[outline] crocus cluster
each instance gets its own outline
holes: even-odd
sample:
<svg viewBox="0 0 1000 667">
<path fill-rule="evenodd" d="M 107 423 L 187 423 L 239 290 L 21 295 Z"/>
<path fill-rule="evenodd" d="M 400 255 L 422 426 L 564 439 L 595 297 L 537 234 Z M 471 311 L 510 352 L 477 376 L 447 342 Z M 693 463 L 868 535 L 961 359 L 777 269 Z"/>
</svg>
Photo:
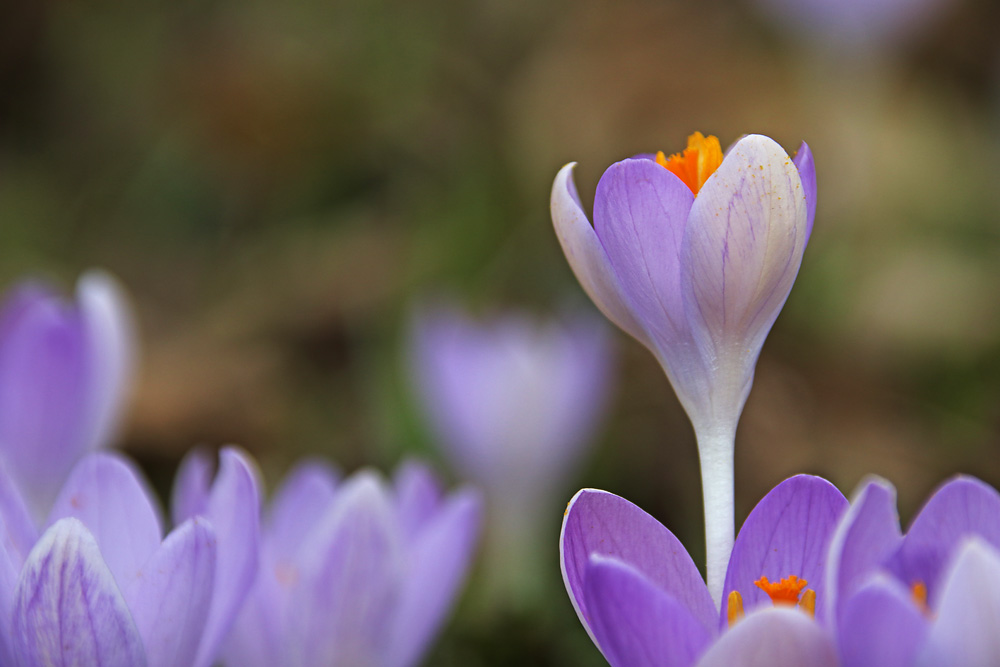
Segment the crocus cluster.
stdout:
<svg viewBox="0 0 1000 667">
<path fill-rule="evenodd" d="M 325 464 L 305 462 L 291 473 L 272 500 L 262 523 L 261 571 L 224 650 L 225 664 L 242 667 L 283 665 L 320 666 L 410 667 L 417 664 L 451 607 L 471 560 L 479 526 L 480 503 L 477 494 L 467 489 L 445 495 L 427 468 L 414 462 L 401 467 L 390 484 L 372 471 L 360 471 L 344 481 Z M 203 478 L 206 462 L 196 462 L 189 475 Z"/>
<path fill-rule="evenodd" d="M 212 665 L 244 599 L 257 568 L 259 505 L 253 467 L 240 451 L 232 449 L 223 451 L 219 473 L 207 487 L 176 490 L 182 506 L 196 510 L 164 537 L 158 505 L 142 478 L 125 458 L 109 453 L 89 453 L 73 468 L 41 529 L 35 526 L 24 501 L 10 484 L 0 483 L 0 664 L 22 667 L 65 665 L 204 667 Z"/>
<path fill-rule="evenodd" d="M 25 282 L 12 289 L 0 311 L 0 464 L 17 487 L 35 520 L 43 520 L 73 465 L 86 453 L 111 443 L 131 380 L 135 344 L 131 316 L 124 297 L 115 280 L 103 272 L 92 271 L 83 275 L 78 282 L 75 301 L 69 303 L 50 287 L 40 282 Z"/>
<path fill-rule="evenodd" d="M 582 490 L 570 501 L 560 541 L 563 576 L 568 592 L 587 631 L 613 667 L 801 666 L 835 667 L 986 666 L 1000 663 L 1000 493 L 975 478 L 959 477 L 937 489 L 905 533 L 901 533 L 892 485 L 877 479 L 863 484 L 850 503 L 823 478 L 801 475 L 786 480 L 768 493 L 748 516 L 736 540 L 726 573 L 724 603 L 719 609 L 686 550 L 668 529 L 627 500 L 605 491 Z"/>
<path fill-rule="evenodd" d="M 815 169 L 809 147 L 803 143 L 793 159 L 771 138 L 747 134 L 724 154 L 716 137 L 693 134 L 684 153 L 667 157 L 661 153 L 624 160 L 607 168 L 596 189 L 593 228 L 583 210 L 572 179 L 572 163 L 557 174 L 551 194 L 551 211 L 556 232 L 572 270 L 589 296 L 607 317 L 651 350 L 663 368 L 693 424 L 698 442 L 704 496 L 709 587 L 718 602 L 733 539 L 733 450 L 736 427 L 752 384 L 755 365 L 765 338 L 791 290 L 813 225 L 816 201 Z"/>
</svg>

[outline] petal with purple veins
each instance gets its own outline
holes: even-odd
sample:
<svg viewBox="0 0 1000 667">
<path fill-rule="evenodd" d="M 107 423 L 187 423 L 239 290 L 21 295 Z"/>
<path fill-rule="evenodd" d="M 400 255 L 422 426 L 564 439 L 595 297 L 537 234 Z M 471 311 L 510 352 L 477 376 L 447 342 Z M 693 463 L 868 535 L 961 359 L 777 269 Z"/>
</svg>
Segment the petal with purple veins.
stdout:
<svg viewBox="0 0 1000 667">
<path fill-rule="evenodd" d="M 596 642 L 612 667 L 686 667 L 693 664 L 713 638 L 711 632 L 693 616 L 687 606 L 654 584 L 632 567 L 616 559 L 593 555 L 588 560 L 585 573 L 583 593 Z"/>
<path fill-rule="evenodd" d="M 691 615 L 711 631 L 715 628 L 716 608 L 699 571 L 683 546 L 671 532 L 650 515 L 629 501 L 605 491 L 585 489 L 577 493 L 570 502 L 564 518 L 560 540 L 561 566 L 566 588 L 581 620 L 593 637 L 588 621 L 590 615 L 584 593 L 586 570 L 593 554 L 612 557 L 629 565 L 658 587 L 689 609 Z"/>
<path fill-rule="evenodd" d="M 824 574 L 828 548 L 837 522 L 848 507 L 848 501 L 834 486 L 822 478 L 806 475 L 797 475 L 779 484 L 760 501 L 745 521 L 736 539 L 726 576 L 723 600 L 727 600 L 731 591 L 740 591 L 747 612 L 762 604 L 771 605 L 769 596 L 753 583 L 764 575 L 772 582 L 794 575 L 808 582 L 808 587 L 817 593 L 816 617 L 823 621 Z M 721 612 L 720 626 L 725 627 L 727 620 L 725 607 Z"/>
<path fill-rule="evenodd" d="M 138 667 L 146 664 L 142 641 L 126 605 L 93 537 L 78 519 L 70 518 L 58 521 L 45 532 L 29 556 L 18 582 L 13 621 L 14 640 L 19 665 L 93 665 L 103 667 Z"/>
</svg>

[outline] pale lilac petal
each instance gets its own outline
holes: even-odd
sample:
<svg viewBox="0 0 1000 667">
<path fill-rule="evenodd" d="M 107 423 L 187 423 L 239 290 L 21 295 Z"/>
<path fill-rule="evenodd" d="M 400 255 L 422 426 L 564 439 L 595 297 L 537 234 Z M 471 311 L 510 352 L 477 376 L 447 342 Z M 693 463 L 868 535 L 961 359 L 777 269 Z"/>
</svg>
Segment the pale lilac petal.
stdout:
<svg viewBox="0 0 1000 667">
<path fill-rule="evenodd" d="M 447 499 L 435 516 L 428 518 L 411 546 L 401 587 L 396 597 L 387 650 L 381 665 L 385 667 L 411 667 L 419 662 L 453 604 L 470 565 L 477 541 L 482 513 L 482 501 L 477 493 L 470 491 L 459 491 Z"/>
<path fill-rule="evenodd" d="M 647 346 L 651 347 L 648 336 L 634 314 L 611 265 L 609 258 L 581 206 L 571 174 L 576 163 L 570 163 L 563 167 L 556 176 L 551 195 L 551 214 L 558 239 L 574 273 L 584 290 L 602 313 L 624 331 Z"/>
<path fill-rule="evenodd" d="M 258 566 L 260 501 L 255 466 L 246 454 L 236 448 L 228 447 L 221 451 L 219 472 L 213 484 L 204 514 L 214 529 L 217 541 L 217 556 L 211 606 L 195 665 L 201 667 L 212 664 L 223 639 L 232 625 L 256 575 Z"/>
<path fill-rule="evenodd" d="M 0 532 L 0 544 L 15 570 L 19 572 L 29 552 L 38 538 L 38 530 L 31 516 L 28 508 L 14 481 L 0 461 Z"/>
<path fill-rule="evenodd" d="M 738 622 L 711 647 L 696 665 L 702 667 L 839 667 L 834 646 L 820 626 L 805 614 L 795 609 L 783 607 L 766 607 L 755 612 Z"/>
<path fill-rule="evenodd" d="M 807 208 L 806 240 L 807 244 L 813 228 L 816 210 L 817 184 L 815 166 L 810 147 L 803 141 L 794 157 L 793 162 L 798 169 Z"/>
<path fill-rule="evenodd" d="M 29 556 L 18 583 L 14 613 L 13 630 L 19 664 L 27 666 L 64 665 L 85 665 L 99 667 L 135 667 L 147 664 L 142 641 L 111 573 L 105 564 L 95 540 L 79 520 L 71 518 L 58 521 L 45 532 Z"/>
<path fill-rule="evenodd" d="M 822 478 L 806 475 L 797 475 L 779 484 L 760 501 L 745 521 L 736 539 L 726 576 L 723 600 L 727 600 L 731 590 L 740 591 L 747 612 L 762 604 L 771 605 L 770 597 L 753 583 L 764 575 L 772 582 L 794 575 L 806 580 L 809 588 L 816 592 L 818 600 L 822 601 L 825 593 L 824 576 L 828 547 L 838 521 L 848 507 L 848 501 L 834 486 Z M 821 603 L 816 609 L 817 620 L 823 621 L 824 610 Z M 722 608 L 720 624 L 726 626 L 726 609 Z"/>
<path fill-rule="evenodd" d="M 1000 664 L 1000 555 L 994 547 L 978 539 L 974 539 L 962 546 L 957 557 L 943 578 L 943 589 L 936 610 L 936 621 L 932 624 L 925 652 L 918 663 L 928 667 L 987 667 Z"/>
<path fill-rule="evenodd" d="M 194 664 L 196 655 L 210 607 L 216 559 L 216 543 L 214 529 L 203 519 L 193 517 L 168 535 L 159 550 L 147 561 L 140 574 L 123 593 L 145 647 L 150 667 L 170 667 Z"/>
<path fill-rule="evenodd" d="M 77 287 L 77 301 L 79 305 L 81 324 L 87 352 L 89 387 L 86 396 L 86 418 L 81 436 L 86 450 L 106 445 L 112 440 L 118 426 L 131 386 L 135 364 L 137 340 L 133 318 L 123 289 L 111 275 L 99 270 L 91 270 L 80 277 Z"/>
<path fill-rule="evenodd" d="M 225 641 L 220 655 L 222 664 L 243 667 L 269 667 L 282 664 L 281 643 L 287 625 L 283 613 L 287 605 L 287 587 L 294 585 L 293 570 L 283 570 L 281 580 L 268 570 L 265 562 Z"/>
<path fill-rule="evenodd" d="M 298 582 L 292 593 L 284 664 L 323 665 L 373 665 L 387 643 L 393 593 L 403 572 L 402 545 L 390 498 L 380 479 L 371 473 L 358 473 L 344 484 L 339 492 L 337 501 L 303 549 Z"/>
<path fill-rule="evenodd" d="M 928 620 L 916 606 L 906 590 L 897 582 L 886 577 L 879 576 L 862 585 L 844 601 L 837 634 L 842 667 L 909 667 L 913 664 L 927 634 Z"/>
<path fill-rule="evenodd" d="M 686 314 L 705 365 L 724 375 L 716 377 L 712 405 L 702 408 L 720 414 L 738 414 L 752 384 L 753 369 L 765 339 L 789 293 L 800 266 L 806 239 L 807 206 L 797 168 L 782 148 L 771 139 L 760 135 L 747 135 L 736 144 L 701 189 L 692 206 L 680 256 L 681 280 Z"/>
<path fill-rule="evenodd" d="M 89 388 L 87 353 L 79 311 L 57 297 L 31 289 L 16 294 L 4 315 L 0 341 L 0 451 L 10 475 L 14 478 L 37 519 L 44 517 L 70 469 L 88 445 L 83 436 L 83 427 L 86 420 L 85 398 Z"/>
<path fill-rule="evenodd" d="M 289 562 L 295 559 L 301 547 L 333 503 L 339 474 L 330 466 L 318 461 L 308 461 L 298 465 L 287 476 L 275 494 L 266 513 L 263 527 L 265 550 L 276 563 Z"/>
<path fill-rule="evenodd" d="M 825 617 L 832 623 L 837 620 L 836 610 L 842 601 L 898 548 L 902 538 L 896 506 L 896 493 L 891 484 L 885 480 L 876 478 L 864 484 L 839 523 L 831 541 L 826 572 L 825 596 L 819 601 L 826 609 Z"/>
<path fill-rule="evenodd" d="M 669 530 L 640 508 L 619 496 L 601 490 L 585 489 L 577 493 L 570 502 L 565 515 L 560 540 L 561 566 L 564 582 L 582 623 L 594 637 L 588 620 L 591 616 L 583 593 L 587 568 L 592 554 L 612 557 L 634 568 L 654 585 L 686 607 L 694 617 L 709 630 L 714 630 L 717 611 L 700 573 L 683 546 Z"/>
<path fill-rule="evenodd" d="M 705 625 L 694 617 L 686 606 L 654 584 L 632 567 L 618 560 L 594 555 L 588 560 L 583 592 L 596 642 L 612 667 L 685 667 L 692 665 L 710 642 L 712 635 Z"/>
<path fill-rule="evenodd" d="M 190 451 L 183 459 L 176 473 L 171 498 L 171 517 L 174 525 L 179 525 L 191 517 L 205 514 L 215 469 L 215 456 L 205 448 L 199 447 Z"/>
<path fill-rule="evenodd" d="M 886 566 L 908 586 L 920 581 L 928 587 L 928 601 L 933 608 L 940 592 L 939 579 L 948 560 L 964 540 L 974 535 L 1000 549 L 1000 494 L 990 486 L 974 478 L 962 476 L 949 481 L 935 492 L 913 521 L 899 549 Z"/>
<path fill-rule="evenodd" d="M 75 517 L 84 524 L 100 545 L 105 561 L 121 587 L 127 588 L 153 553 L 159 548 L 163 536 L 158 512 L 152 504 L 153 495 L 146 487 L 140 475 L 130 462 L 117 454 L 99 452 L 88 455 L 77 464 L 55 502 L 49 520 L 49 524 L 66 517 Z"/>
<path fill-rule="evenodd" d="M 414 539 L 425 525 L 436 516 L 441 505 L 442 499 L 441 488 L 432 471 L 425 465 L 415 461 L 407 461 L 400 466 L 396 472 L 394 481 L 396 506 L 402 530 L 408 541 Z"/>
</svg>

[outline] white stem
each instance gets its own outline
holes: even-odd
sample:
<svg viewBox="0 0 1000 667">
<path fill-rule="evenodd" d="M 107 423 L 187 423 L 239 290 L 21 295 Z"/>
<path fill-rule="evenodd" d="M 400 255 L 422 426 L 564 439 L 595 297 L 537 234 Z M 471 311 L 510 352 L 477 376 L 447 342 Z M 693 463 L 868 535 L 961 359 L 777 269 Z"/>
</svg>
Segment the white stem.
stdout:
<svg viewBox="0 0 1000 667">
<path fill-rule="evenodd" d="M 713 424 L 710 428 L 696 428 L 703 492 L 706 541 L 706 569 L 708 589 L 717 606 L 721 605 L 725 577 L 734 541 L 734 454 L 735 426 Z"/>
</svg>

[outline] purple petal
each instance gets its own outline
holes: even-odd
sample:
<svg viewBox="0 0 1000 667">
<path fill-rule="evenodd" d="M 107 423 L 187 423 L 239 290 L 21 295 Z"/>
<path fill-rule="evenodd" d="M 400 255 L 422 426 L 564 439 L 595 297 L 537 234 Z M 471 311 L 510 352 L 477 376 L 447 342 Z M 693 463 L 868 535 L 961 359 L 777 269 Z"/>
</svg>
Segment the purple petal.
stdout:
<svg viewBox="0 0 1000 667">
<path fill-rule="evenodd" d="M 204 514 L 207 507 L 215 465 L 214 457 L 207 449 L 200 447 L 192 450 L 184 457 L 176 473 L 171 498 L 171 515 L 174 525 L 179 525 L 191 517 Z"/>
<path fill-rule="evenodd" d="M 928 602 L 933 608 L 940 592 L 939 579 L 948 560 L 963 541 L 972 536 L 978 536 L 1000 549 L 1000 494 L 989 485 L 970 477 L 958 477 L 946 483 L 935 492 L 913 521 L 899 549 L 886 566 L 908 586 L 920 581 L 928 587 Z"/>
<path fill-rule="evenodd" d="M 815 591 L 819 602 L 816 609 L 817 619 L 823 620 L 824 576 L 828 546 L 839 518 L 847 510 L 848 502 L 834 486 L 822 478 L 806 475 L 797 475 L 782 482 L 762 499 L 747 518 L 736 539 L 727 572 L 722 600 L 727 600 L 731 590 L 740 591 L 747 612 L 762 604 L 771 605 L 769 596 L 753 583 L 764 575 L 772 582 L 794 575 L 806 580 L 809 588 Z M 722 608 L 720 627 L 727 625 L 726 609 Z"/>
<path fill-rule="evenodd" d="M 386 655 L 381 664 L 386 667 L 408 667 L 418 664 L 451 607 L 468 570 L 477 541 L 482 512 L 482 503 L 478 494 L 470 490 L 453 494 L 436 515 L 428 520 L 410 547 L 406 573 L 396 600 Z"/>
<path fill-rule="evenodd" d="M 787 297 L 798 272 L 805 246 L 807 213 L 798 171 L 783 149 L 770 138 L 750 134 L 737 143 L 701 189 L 692 206 L 680 257 L 680 272 L 686 313 L 701 356 L 711 368 L 716 368 L 717 382 L 730 387 L 729 394 L 713 399 L 712 410 L 738 413 L 749 391 L 753 369 L 764 340 Z"/>
<path fill-rule="evenodd" d="M 95 540 L 79 520 L 70 518 L 58 521 L 45 532 L 29 556 L 18 583 L 14 614 L 13 628 L 19 665 L 92 665 L 102 667 L 132 667 L 146 664 L 142 641 L 111 573 L 105 564 Z"/>
<path fill-rule="evenodd" d="M 441 488 L 432 471 L 426 466 L 415 461 L 407 461 L 398 468 L 394 478 L 396 506 L 402 530 L 407 540 L 412 540 L 420 533 L 424 526 L 436 516 L 441 505 L 442 499 Z"/>
<path fill-rule="evenodd" d="M 286 627 L 284 613 L 287 607 L 287 587 L 293 583 L 289 575 L 294 571 L 290 569 L 283 570 L 280 582 L 272 568 L 267 567 L 266 557 L 257 578 L 239 613 L 237 619 L 226 638 L 221 654 L 221 662 L 226 665 L 238 665 L 242 667 L 269 667 L 282 664 L 280 647 Z"/>
<path fill-rule="evenodd" d="M 131 387 L 136 354 L 136 334 L 131 312 L 124 291 L 115 279 L 104 271 L 92 270 L 81 276 L 77 286 L 77 295 L 88 370 L 88 390 L 86 396 L 86 419 L 81 436 L 86 450 L 106 445 L 111 441 L 118 426 L 127 395 Z"/>
<path fill-rule="evenodd" d="M 219 472 L 213 484 L 204 515 L 214 529 L 217 540 L 217 556 L 211 605 L 195 665 L 206 666 L 213 663 L 223 639 L 232 625 L 257 573 L 259 548 L 259 527 L 260 503 L 255 467 L 248 455 L 233 447 L 221 450 Z"/>
<path fill-rule="evenodd" d="M 919 661 L 920 665 L 939 667 L 955 667 L 988 666 L 1000 664 L 1000 593 L 1000 554 L 993 547 L 978 539 L 974 539 L 963 545 L 943 580 L 943 589 L 936 610 L 937 618 L 931 627 L 926 650 Z"/>
<path fill-rule="evenodd" d="M 0 462 L 0 532 L 0 543 L 3 552 L 9 559 L 15 570 L 19 572 L 30 550 L 38 539 L 38 531 L 27 506 L 15 483 Z"/>
<path fill-rule="evenodd" d="M 120 587 L 127 588 L 153 553 L 160 547 L 162 530 L 158 514 L 151 501 L 152 495 L 131 463 L 117 454 L 105 453 L 93 453 L 81 460 L 74 469 L 53 506 L 49 523 L 68 517 L 77 518 L 84 524 L 100 546 L 106 562 Z"/>
<path fill-rule="evenodd" d="M 211 598 L 216 556 L 216 541 L 213 529 L 202 519 L 195 518 L 188 521 L 169 534 L 160 548 L 145 565 L 140 575 L 125 592 L 125 597 L 145 647 L 150 667 L 169 667 L 193 664 L 208 614 Z"/>
<path fill-rule="evenodd" d="M 873 479 L 864 485 L 839 523 L 831 541 L 826 573 L 826 593 L 820 602 L 825 608 L 825 616 L 831 623 L 837 620 L 836 610 L 840 602 L 848 596 L 898 548 L 902 538 L 896 506 L 895 490 L 889 482 L 881 479 Z"/>
<path fill-rule="evenodd" d="M 670 531 L 648 514 L 627 500 L 605 491 L 585 489 L 577 493 L 570 502 L 564 519 L 560 540 L 561 566 L 565 585 L 581 621 L 594 638 L 588 619 L 591 617 L 584 594 L 586 570 L 593 554 L 612 557 L 634 568 L 654 585 L 686 607 L 694 618 L 710 630 L 714 629 L 717 611 L 701 575 L 683 546 Z"/>
<path fill-rule="evenodd" d="M 798 169 L 807 209 L 806 242 L 807 244 L 813 228 L 816 210 L 817 184 L 815 166 L 813 156 L 809 147 L 806 143 L 802 142 L 792 161 Z"/>
<path fill-rule="evenodd" d="M 390 498 L 380 479 L 371 473 L 361 472 L 345 482 L 335 504 L 304 548 L 299 571 L 299 583 L 292 592 L 286 648 L 289 652 L 284 664 L 326 665 L 331 664 L 374 664 L 386 645 L 392 597 L 403 568 L 401 536 L 393 514 Z"/>
<path fill-rule="evenodd" d="M 74 463 L 89 445 L 83 433 L 86 419 L 85 398 L 89 389 L 87 351 L 79 312 L 58 298 L 31 287 L 15 294 L 2 317 L 0 345 L 0 448 L 9 473 L 15 478 L 26 500 L 37 518 L 43 517 Z"/>
<path fill-rule="evenodd" d="M 830 640 L 817 623 L 798 610 L 782 607 L 761 608 L 738 622 L 712 646 L 698 663 L 698 667 L 833 667 L 839 667 L 836 653 Z"/>
<path fill-rule="evenodd" d="M 596 642 L 612 667 L 686 667 L 693 664 L 711 641 L 711 634 L 704 624 L 695 618 L 686 606 L 654 584 L 629 565 L 615 559 L 594 555 L 589 559 L 585 575 L 584 594 Z"/>
<path fill-rule="evenodd" d="M 316 461 L 309 461 L 298 465 L 286 477 L 280 488 L 276 492 L 266 514 L 263 530 L 266 551 L 279 567 L 284 563 L 291 563 L 297 556 L 299 550 L 334 502 L 338 473 L 329 465 Z"/>
<path fill-rule="evenodd" d="M 654 342 L 653 350 L 669 359 L 666 370 L 671 379 L 685 376 L 691 350 L 686 350 L 690 337 L 680 289 L 680 256 L 685 227 L 695 198 L 689 188 L 673 174 L 653 161 L 628 159 L 608 167 L 598 184 L 594 208 L 594 228 L 636 318 Z"/>
<path fill-rule="evenodd" d="M 838 636 L 842 667 L 907 667 L 913 664 L 927 634 L 928 620 L 916 606 L 906 590 L 897 582 L 883 576 L 877 576 L 859 588 L 844 601 L 838 628 Z"/>
<path fill-rule="evenodd" d="M 601 312 L 621 329 L 648 347 L 652 347 L 643 326 L 635 317 L 629 299 L 623 294 L 621 285 L 610 262 L 609 258 L 581 206 L 572 175 L 575 162 L 563 167 L 557 175 L 553 185 L 550 207 L 556 233 L 565 255 L 574 273 L 584 290 Z"/>
</svg>

